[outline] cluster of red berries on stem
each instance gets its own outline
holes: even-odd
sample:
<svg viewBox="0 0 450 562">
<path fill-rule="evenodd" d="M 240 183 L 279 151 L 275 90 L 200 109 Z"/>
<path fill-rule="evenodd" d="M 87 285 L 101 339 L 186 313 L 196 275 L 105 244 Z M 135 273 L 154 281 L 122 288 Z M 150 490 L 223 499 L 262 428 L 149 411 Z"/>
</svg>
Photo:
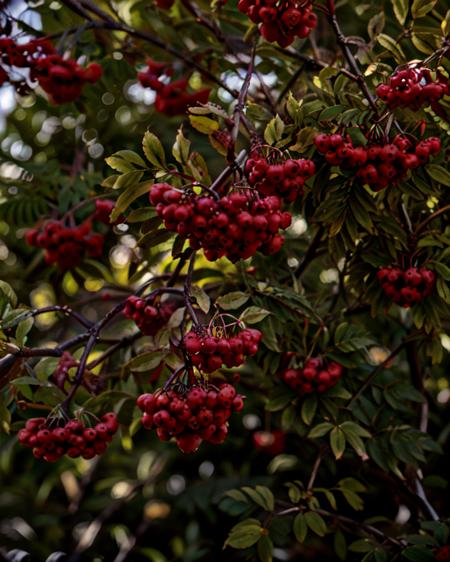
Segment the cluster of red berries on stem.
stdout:
<svg viewBox="0 0 450 562">
<path fill-rule="evenodd" d="M 157 437 L 162 441 L 167 441 L 174 437 L 180 450 L 185 453 L 190 453 L 196 451 L 203 441 L 212 444 L 219 444 L 223 443 L 228 433 L 228 421 L 232 413 L 242 411 L 244 403 L 244 397 L 236 392 L 235 386 L 225 383 L 218 386 L 210 385 L 196 385 L 188 388 L 179 384 L 168 390 L 159 389 L 153 394 L 144 394 L 138 397 L 137 404 L 143 414 L 141 421 L 146 429 L 156 428 Z"/>
<path fill-rule="evenodd" d="M 406 269 L 394 266 L 380 268 L 377 274 L 377 278 L 384 292 L 394 303 L 406 308 L 420 302 L 432 293 L 436 282 L 436 276 L 434 272 L 424 267 L 410 267 Z"/>
<path fill-rule="evenodd" d="M 281 373 L 281 379 L 293 390 L 300 395 L 309 394 L 315 392 L 323 393 L 338 383 L 342 375 L 344 370 L 343 366 L 336 362 L 319 357 L 308 359 L 302 368 L 288 368 Z"/>
<path fill-rule="evenodd" d="M 155 110 L 168 116 L 182 115 L 186 113 L 188 107 L 202 103 L 207 103 L 210 92 L 209 88 L 200 89 L 194 92 L 189 92 L 189 80 L 184 77 L 167 83 L 160 78 L 164 75 L 167 77 L 173 76 L 173 69 L 170 64 L 154 61 L 150 59 L 147 62 L 147 69 L 138 73 L 138 79 L 142 86 L 151 88 L 156 91 L 155 104 Z"/>
<path fill-rule="evenodd" d="M 176 303 L 173 301 L 157 302 L 153 299 L 149 300 L 135 296 L 130 296 L 127 300 L 124 309 L 124 315 L 128 318 L 134 321 L 137 326 L 144 335 L 153 336 L 168 322 L 176 307 Z"/>
<path fill-rule="evenodd" d="M 24 43 L 18 43 L 12 38 L 8 37 L 0 38 L 0 86 L 4 84 L 9 83 L 14 86 L 17 92 L 22 95 L 26 95 L 30 90 L 26 80 L 25 76 L 15 70 L 18 68 L 27 68 L 32 66 L 37 57 L 44 56 L 55 52 L 50 41 L 46 39 L 34 39 Z"/>
<path fill-rule="evenodd" d="M 64 59 L 54 48 L 48 39 L 34 39 L 26 43 L 20 44 L 11 38 L 1 38 L 0 43 L 0 62 L 11 67 L 24 68 L 30 68 L 30 80 L 37 81 L 44 91 L 48 94 L 51 101 L 56 104 L 71 102 L 79 98 L 86 83 L 94 83 L 102 76 L 102 67 L 96 63 L 92 63 L 85 68 L 72 59 Z M 23 76 L 19 81 L 14 82 L 19 93 L 27 93 L 28 88 L 25 80 Z M 0 83 L 10 81 L 11 71 L 8 72 L 0 65 Z"/>
<path fill-rule="evenodd" d="M 102 416 L 100 421 L 92 426 L 88 426 L 78 419 L 65 420 L 61 418 L 33 418 L 26 421 L 25 428 L 18 432 L 19 443 L 26 447 L 32 448 L 35 457 L 51 463 L 66 455 L 72 458 L 81 457 L 85 459 L 90 459 L 105 452 L 107 448 L 107 443 L 111 441 L 119 426 L 116 414 L 110 411 Z"/>
<path fill-rule="evenodd" d="M 215 336 L 208 330 L 203 327 L 195 327 L 185 335 L 183 339 L 183 346 L 188 354 L 191 364 L 206 373 L 211 373 L 219 369 L 224 365 L 229 368 L 237 367 L 243 364 L 246 356 L 253 356 L 258 352 L 259 344 L 262 338 L 262 334 L 259 330 L 247 328 L 240 331 L 231 337 L 223 336 Z"/>
<path fill-rule="evenodd" d="M 294 41 L 296 37 L 302 38 L 306 38 L 316 26 L 318 19 L 316 15 L 312 10 L 312 2 L 308 0 L 304 1 L 300 0 L 239 0 L 238 5 L 239 10 L 247 15 L 253 23 L 260 24 L 259 31 L 262 36 L 269 42 L 276 42 L 282 47 L 287 47 Z"/>
<path fill-rule="evenodd" d="M 38 58 L 32 68 L 30 75 L 31 79 L 37 80 L 42 89 L 48 94 L 50 101 L 56 104 L 62 104 L 74 101 L 79 98 L 86 83 L 95 83 L 102 77 L 102 67 L 96 63 L 91 63 L 85 68 L 78 64 L 75 60 L 62 58 L 57 52 L 45 57 Z"/>
<path fill-rule="evenodd" d="M 92 231 L 92 222 L 88 220 L 77 226 L 67 226 L 64 221 L 54 220 L 49 220 L 44 223 L 40 229 L 36 228 L 28 230 L 25 236 L 28 245 L 45 249 L 45 257 L 46 263 L 51 264 L 56 263 L 61 270 L 68 270 L 77 267 L 81 262 L 85 256 L 96 258 L 101 256 L 103 251 L 104 237 L 100 234 Z"/>
<path fill-rule="evenodd" d="M 429 69 L 422 67 L 413 67 L 409 66 L 395 72 L 389 79 L 388 84 L 381 84 L 377 87 L 376 92 L 378 96 L 391 110 L 398 107 L 409 108 L 416 111 L 425 106 L 432 106 L 436 104 L 446 95 L 450 95 L 450 83 L 447 77 L 441 76 L 434 80 Z"/>
<path fill-rule="evenodd" d="M 305 182 L 315 174 L 315 165 L 310 159 L 288 159 L 281 162 L 270 163 L 267 158 L 262 155 L 254 152 L 247 161 L 245 165 L 245 172 L 249 185 L 255 187 L 259 193 L 267 196 L 274 195 L 281 197 L 287 203 L 295 201 L 299 196 L 303 195 Z"/>
<path fill-rule="evenodd" d="M 225 256 L 234 263 L 240 259 L 249 259 L 259 250 L 266 255 L 272 255 L 280 250 L 284 242 L 284 237 L 278 234 L 279 229 L 286 229 L 291 223 L 291 214 L 281 211 L 281 199 L 276 196 L 261 198 L 255 190 L 247 188 L 216 199 L 212 195 L 198 196 L 191 192 L 178 190 L 166 183 L 152 185 L 150 193 L 150 202 L 155 205 L 158 215 L 162 218 L 167 229 L 189 238 L 191 248 L 195 250 L 203 248 L 205 256 L 210 262 Z"/>
<path fill-rule="evenodd" d="M 439 138 L 433 137 L 417 142 L 402 134 L 396 135 L 391 142 L 374 142 L 370 141 L 367 145 L 355 147 L 350 137 L 339 134 L 319 134 L 314 140 L 317 149 L 321 154 L 325 154 L 326 161 L 333 166 L 338 166 L 344 170 L 351 170 L 356 172 L 356 177 L 376 191 L 382 190 L 390 184 L 398 182 L 406 176 L 407 172 L 427 163 L 432 156 L 436 156 L 441 151 L 441 142 Z"/>
</svg>

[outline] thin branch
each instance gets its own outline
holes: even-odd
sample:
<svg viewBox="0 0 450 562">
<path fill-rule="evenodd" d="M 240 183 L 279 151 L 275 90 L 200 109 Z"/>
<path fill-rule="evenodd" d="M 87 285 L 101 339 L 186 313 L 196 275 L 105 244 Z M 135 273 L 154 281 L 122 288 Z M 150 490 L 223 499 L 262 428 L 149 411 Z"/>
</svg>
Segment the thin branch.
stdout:
<svg viewBox="0 0 450 562">
<path fill-rule="evenodd" d="M 378 109 L 376 103 L 375 98 L 368 88 L 366 81 L 356 60 L 348 46 L 348 42 L 340 27 L 335 14 L 334 4 L 334 0 L 327 0 L 327 2 L 329 13 L 329 21 L 335 33 L 338 44 L 343 53 L 343 54 L 356 78 L 356 80 L 368 102 L 376 117 L 378 116 Z"/>
<path fill-rule="evenodd" d="M 301 262 L 294 273 L 299 279 L 303 273 L 311 262 L 313 261 L 317 254 L 317 251 L 320 245 L 322 237 L 325 231 L 325 227 L 322 225 L 320 225 L 315 234 Z"/>
</svg>

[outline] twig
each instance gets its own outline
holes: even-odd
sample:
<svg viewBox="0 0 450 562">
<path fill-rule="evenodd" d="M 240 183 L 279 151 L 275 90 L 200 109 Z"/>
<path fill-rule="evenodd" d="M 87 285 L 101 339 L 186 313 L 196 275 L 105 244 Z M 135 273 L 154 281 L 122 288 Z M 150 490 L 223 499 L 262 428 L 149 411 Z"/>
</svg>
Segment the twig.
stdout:
<svg viewBox="0 0 450 562">
<path fill-rule="evenodd" d="M 188 270 L 185 280 L 184 285 L 184 294 L 185 304 L 194 324 L 198 325 L 200 324 L 196 313 L 192 305 L 192 300 L 191 291 L 193 270 L 194 268 L 196 256 L 196 252 L 193 252 L 190 258 Z"/>
<path fill-rule="evenodd" d="M 335 13 L 334 0 L 327 0 L 327 2 L 329 13 L 329 21 L 335 33 L 338 44 L 342 51 L 344 56 L 356 78 L 356 80 L 368 102 L 376 117 L 378 117 L 378 110 L 374 96 L 370 91 L 363 75 L 356 60 L 348 46 L 347 39 L 342 32 L 336 17 Z"/>
</svg>

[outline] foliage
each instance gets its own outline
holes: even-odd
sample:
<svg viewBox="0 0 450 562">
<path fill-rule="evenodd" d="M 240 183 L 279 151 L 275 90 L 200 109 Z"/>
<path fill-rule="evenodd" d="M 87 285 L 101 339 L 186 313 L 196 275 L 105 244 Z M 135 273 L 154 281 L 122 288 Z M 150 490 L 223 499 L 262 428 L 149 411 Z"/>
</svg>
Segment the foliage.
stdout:
<svg viewBox="0 0 450 562">
<path fill-rule="evenodd" d="M 29 59 L 30 73 L 20 65 L 8 66 L 4 52 L 0 62 L 10 73 L 1 89 L 6 114 L 0 132 L 0 553 L 7 560 L 184 560 L 355 560 L 368 562 L 445 560 L 449 538 L 448 488 L 450 273 L 449 127 L 450 14 L 444 1 L 424 0 L 313 2 L 318 23 L 309 35 L 281 48 L 264 28 L 258 28 L 235 2 L 197 0 L 102 2 L 64 0 L 60 2 L 1 2 L 1 36 L 21 41 L 48 36 L 63 59 L 102 65 L 103 76 L 86 84 L 68 104 L 46 95 L 45 83 Z M 221 437 L 204 438 L 197 452 L 183 455 L 163 431 L 141 427 L 149 408 L 135 406 L 138 396 L 171 389 L 185 396 L 192 386 L 218 390 L 224 382 L 232 383 L 246 399 L 242 414 L 237 405 Z M 121 427 L 105 454 L 91 459 L 64 457 L 53 465 L 35 457 L 18 443 L 17 434 L 32 417 L 49 416 L 49 423 L 77 415 L 88 425 L 108 411 L 116 412 Z M 396 181 L 373 184 L 342 156 L 338 164 L 317 139 L 319 134 L 341 136 L 360 155 L 373 146 L 390 146 L 397 134 L 413 167 L 394 170 Z M 231 339 L 245 327 L 261 331 L 262 339 L 251 352 L 237 347 L 235 364 L 224 353 L 219 368 L 199 367 L 185 337 L 192 330 L 204 338 Z M 399 71 L 425 68 L 418 85 L 442 83 L 439 100 L 421 96 L 421 108 L 377 97 L 381 84 L 394 84 Z M 379 272 L 393 269 L 427 272 L 431 295 L 423 289 L 411 307 L 394 304 Z M 58 238 L 60 257 L 52 260 L 53 241 L 35 242 L 52 219 L 75 233 L 85 228 L 76 250 Z M 215 204 L 237 228 L 235 237 L 212 222 L 192 236 L 203 207 Z M 310 171 L 281 195 L 280 164 L 300 162 Z M 260 158 L 276 168 L 262 193 L 258 174 L 251 179 L 251 159 Z M 429 137 L 438 137 L 441 148 L 415 164 L 416 146 Z M 245 195 L 245 219 L 227 207 L 230 193 Z M 281 210 L 270 208 L 267 188 L 280 195 Z M 104 251 L 90 254 L 89 241 L 93 230 Z M 248 252 L 248 259 L 235 260 L 229 244 Z M 290 368 L 302 382 L 301 389 L 287 382 Z M 174 200 L 157 200 L 169 191 L 179 207 L 175 220 Z M 269 237 L 251 245 L 275 221 Z M 326 373 L 338 364 L 339 376 L 332 380 Z M 279 227 L 288 212 L 293 220 L 288 228 Z M 210 93 L 207 103 L 195 104 L 195 98 Z M 251 226 L 257 213 L 264 228 Z M 178 106 L 157 103 L 177 98 Z M 211 248 L 223 256 L 211 261 Z"/>
</svg>

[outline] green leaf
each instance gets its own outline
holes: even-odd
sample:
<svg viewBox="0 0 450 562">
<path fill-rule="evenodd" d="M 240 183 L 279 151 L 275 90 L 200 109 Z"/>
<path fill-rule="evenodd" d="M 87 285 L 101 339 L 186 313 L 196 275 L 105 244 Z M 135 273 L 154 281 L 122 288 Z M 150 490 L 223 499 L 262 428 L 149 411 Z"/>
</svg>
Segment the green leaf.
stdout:
<svg viewBox="0 0 450 562">
<path fill-rule="evenodd" d="M 224 547 L 229 546 L 239 549 L 243 549 L 252 546 L 261 538 L 263 530 L 261 524 L 257 519 L 249 518 L 239 523 L 232 528 L 226 541 L 225 542 Z"/>
<path fill-rule="evenodd" d="M 148 161 L 156 167 L 164 170 L 166 166 L 166 162 L 164 149 L 160 141 L 156 135 L 148 131 L 144 134 L 143 143 L 143 150 Z"/>
<path fill-rule="evenodd" d="M 413 19 L 417 19 L 423 17 L 429 13 L 433 8 L 437 2 L 437 0 L 414 0 L 412 6 L 411 10 Z"/>
<path fill-rule="evenodd" d="M 136 153 L 130 150 L 120 150 L 109 157 L 105 158 L 105 162 L 113 169 L 122 173 L 130 172 L 139 168 L 146 168 L 146 165 L 143 159 Z"/>
<path fill-rule="evenodd" d="M 264 535 L 260 539 L 257 544 L 257 550 L 259 558 L 261 562 L 272 562 L 273 558 L 273 542 L 268 536 Z"/>
<path fill-rule="evenodd" d="M 264 139 L 269 145 L 273 145 L 282 138 L 283 133 L 285 128 L 285 124 L 279 115 L 277 114 L 267 125 L 264 132 Z"/>
<path fill-rule="evenodd" d="M 342 456 L 345 450 L 346 442 L 345 436 L 343 431 L 338 427 L 332 429 L 330 436 L 330 443 L 332 451 L 335 456 L 336 460 L 339 460 Z"/>
<path fill-rule="evenodd" d="M 144 172 L 142 171 L 131 171 L 120 175 L 119 175 L 112 186 L 114 190 L 125 189 L 132 186 L 136 185 L 140 182 L 143 176 Z"/>
<path fill-rule="evenodd" d="M 250 297 L 246 294 L 237 290 L 236 292 L 232 292 L 225 295 L 219 297 L 215 302 L 216 305 L 225 310 L 233 310 L 239 308 L 247 302 Z"/>
<path fill-rule="evenodd" d="M 434 556 L 432 551 L 428 548 L 421 546 L 411 546 L 403 550 L 402 553 L 403 558 L 412 562 L 431 562 L 436 560 Z"/>
<path fill-rule="evenodd" d="M 144 222 L 150 219 L 155 217 L 155 209 L 152 207 L 143 208 L 135 209 L 130 212 L 126 217 L 126 223 L 137 223 Z"/>
<path fill-rule="evenodd" d="M 326 534 L 327 528 L 326 524 L 324 520 L 318 513 L 312 511 L 308 511 L 310 512 L 305 513 L 305 519 L 308 526 L 313 532 L 322 537 Z"/>
<path fill-rule="evenodd" d="M 215 120 L 205 116 L 189 115 L 189 119 L 191 124 L 195 129 L 201 133 L 206 134 L 210 134 L 219 129 L 219 123 Z"/>
<path fill-rule="evenodd" d="M 149 192 L 153 184 L 153 180 L 151 180 L 131 185 L 119 196 L 117 200 L 114 208 L 110 216 L 110 220 L 113 222 L 119 218 L 128 208 L 134 201 L 143 195 Z"/>
<path fill-rule="evenodd" d="M 257 486 L 256 489 L 246 486 L 240 488 L 244 492 L 252 499 L 252 501 L 267 511 L 273 511 L 274 507 L 274 497 L 271 491 L 267 488 L 263 486 Z"/>
<path fill-rule="evenodd" d="M 16 294 L 10 285 L 4 281 L 0 280 L 0 291 L 4 294 L 6 298 L 10 303 L 13 308 L 16 307 L 17 303 L 17 298 Z"/>
<path fill-rule="evenodd" d="M 366 487 L 360 482 L 354 478 L 350 477 L 349 477 L 342 479 L 338 482 L 338 486 L 341 488 L 345 488 L 356 492 L 364 492 L 366 491 Z"/>
<path fill-rule="evenodd" d="M 17 345 L 20 347 L 24 346 L 26 342 L 26 336 L 33 326 L 35 320 L 31 317 L 29 317 L 20 322 L 16 330 L 15 336 Z"/>
<path fill-rule="evenodd" d="M 206 314 L 209 312 L 211 304 L 210 298 L 207 294 L 202 288 L 197 285 L 191 285 L 191 293 L 192 297 L 194 297 L 197 304 L 202 311 Z"/>
<path fill-rule="evenodd" d="M 275 501 L 274 496 L 270 489 L 265 486 L 257 485 L 255 489 L 264 499 L 265 505 L 265 509 L 268 511 L 273 511 L 274 509 Z"/>
<path fill-rule="evenodd" d="M 405 23 L 408 12 L 409 6 L 409 0 L 392 0 L 393 10 L 396 17 L 399 23 L 402 25 Z"/>
<path fill-rule="evenodd" d="M 150 248 L 158 245 L 163 243 L 167 241 L 173 237 L 173 233 L 164 229 L 158 229 L 160 230 L 153 231 L 146 234 L 139 239 L 137 245 L 143 248 Z"/>
<path fill-rule="evenodd" d="M 189 158 L 191 143 L 184 135 L 183 132 L 182 127 L 179 127 L 175 142 L 172 148 L 172 153 L 175 159 L 181 164 L 186 164 Z"/>
<path fill-rule="evenodd" d="M 161 362 L 167 354 L 166 352 L 162 351 L 151 351 L 149 352 L 145 352 L 135 357 L 128 362 L 124 366 L 125 369 L 128 369 L 133 372 L 142 372 L 149 371 L 158 367 Z"/>
<path fill-rule="evenodd" d="M 321 423 L 316 426 L 309 432 L 308 437 L 309 438 L 313 439 L 321 437 L 327 434 L 334 426 L 329 422 L 324 422 L 322 423 Z"/>
<path fill-rule="evenodd" d="M 393 38 L 386 34 L 380 33 L 377 38 L 377 40 L 380 44 L 383 47 L 390 52 L 398 63 L 403 62 L 406 58 L 404 53 L 399 44 Z"/>
<path fill-rule="evenodd" d="M 339 530 L 335 533 L 333 542 L 334 546 L 334 549 L 337 555 L 340 560 L 347 560 L 347 547 L 345 535 Z"/>
<path fill-rule="evenodd" d="M 312 394 L 306 398 L 302 406 L 301 413 L 301 417 L 306 425 L 311 425 L 317 410 L 318 401 L 316 395 Z"/>
<path fill-rule="evenodd" d="M 208 169 L 206 162 L 204 158 L 201 154 L 197 152 L 193 152 L 190 156 L 188 162 L 188 167 L 194 177 L 198 182 L 206 184 L 210 183 L 211 181 Z"/>
<path fill-rule="evenodd" d="M 245 503 L 248 503 L 248 499 L 245 495 L 245 494 L 238 490 L 233 489 L 226 492 L 225 495 L 228 496 L 237 501 Z"/>
<path fill-rule="evenodd" d="M 359 511 L 363 509 L 364 505 L 363 501 L 359 495 L 352 491 L 347 489 L 341 489 L 341 491 L 346 500 L 349 504 L 354 510 Z"/>
<path fill-rule="evenodd" d="M 361 437 L 371 438 L 371 434 L 365 429 L 359 425 L 354 422 L 350 421 L 345 421 L 347 422 L 343 422 L 340 426 L 341 428 L 346 434 L 349 433 L 349 434 L 353 433 Z"/>
<path fill-rule="evenodd" d="M 430 164 L 425 168 L 428 175 L 433 179 L 441 184 L 447 186 L 445 187 L 450 187 L 450 172 L 443 167 L 435 164 Z"/>
<path fill-rule="evenodd" d="M 308 530 L 308 526 L 306 522 L 305 515 L 300 512 L 295 518 L 293 524 L 293 531 L 298 542 L 303 543 L 307 536 Z"/>
<path fill-rule="evenodd" d="M 260 307 L 252 306 L 244 310 L 239 319 L 243 322 L 249 324 L 254 324 L 258 323 L 272 313 Z"/>
</svg>

